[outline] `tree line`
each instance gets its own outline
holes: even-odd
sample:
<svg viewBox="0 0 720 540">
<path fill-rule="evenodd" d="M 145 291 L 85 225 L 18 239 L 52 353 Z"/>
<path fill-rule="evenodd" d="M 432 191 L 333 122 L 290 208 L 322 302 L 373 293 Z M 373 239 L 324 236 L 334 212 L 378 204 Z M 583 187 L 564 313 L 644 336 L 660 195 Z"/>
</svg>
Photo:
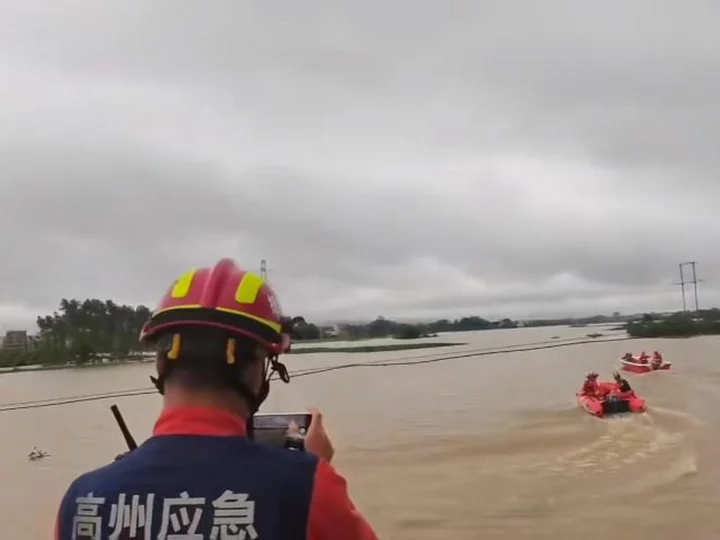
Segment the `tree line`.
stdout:
<svg viewBox="0 0 720 540">
<path fill-rule="evenodd" d="M 110 300 L 88 299 L 62 299 L 57 310 L 50 314 L 37 317 L 38 335 L 28 337 L 27 342 L 0 350 L 0 368 L 35 364 L 44 365 L 79 365 L 138 358 L 147 351 L 138 341 L 141 328 L 151 315 L 151 310 L 145 306 L 133 306 L 118 304 Z M 526 321 L 522 323 L 507 318 L 493 321 L 473 315 L 456 319 L 440 319 L 432 322 L 410 324 L 381 317 L 364 324 L 344 324 L 332 327 L 316 325 L 298 316 L 293 332 L 293 339 L 297 341 L 328 339 L 346 339 L 353 340 L 390 337 L 401 339 L 411 339 L 445 333 L 497 329 L 524 326 L 578 325 L 625 320 L 618 313 L 610 317 L 602 316 Z M 682 314 L 668 320 L 660 321 L 648 314 L 641 320 L 627 325 L 630 335 L 653 337 L 667 335 L 720 332 L 720 310 L 704 310 L 702 323 Z"/>
<path fill-rule="evenodd" d="M 37 317 L 36 322 L 39 332 L 35 335 L 27 336 L 24 343 L 19 342 L 13 343 L 11 348 L 6 342 L 0 353 L 0 367 L 41 364 L 40 365 L 84 364 L 121 359 L 140 355 L 143 349 L 139 343 L 139 335 L 142 327 L 149 318 L 151 313 L 150 309 L 144 306 L 131 306 L 117 304 L 111 300 L 86 299 L 82 301 L 74 299 L 62 299 L 57 310 L 50 314 Z"/>
<path fill-rule="evenodd" d="M 441 319 L 426 323 L 411 323 L 392 321 L 381 316 L 370 322 L 363 324 L 349 324 L 339 325 L 336 332 L 337 337 L 348 339 L 366 339 L 388 337 L 394 337 L 398 339 L 411 339 L 436 335 L 440 333 L 470 331 L 504 328 L 516 328 L 518 323 L 510 319 L 504 319 L 497 321 L 492 321 L 476 316 L 465 317 L 453 320 L 449 319 Z"/>
<path fill-rule="evenodd" d="M 524 327 L 564 326 L 583 326 L 591 324 L 612 323 L 624 323 L 628 318 L 616 313 L 610 316 L 598 315 L 585 317 L 525 320 L 521 323 L 512 319 L 490 320 L 476 316 L 472 316 L 455 319 L 441 319 L 427 323 L 406 323 L 394 321 L 381 316 L 368 323 L 356 324 L 343 324 L 336 327 L 325 327 L 303 322 L 297 326 L 295 339 L 304 340 L 315 340 L 333 337 L 344 339 L 367 339 L 385 337 L 394 337 L 400 339 L 409 339 L 435 335 L 440 333 L 474 331 L 483 330 Z"/>
<path fill-rule="evenodd" d="M 39 332 L 35 335 L 23 336 L 23 342 L 6 343 L 0 351 L 0 367 L 13 367 L 27 365 L 83 365 L 110 362 L 141 357 L 147 350 L 138 341 L 141 328 L 151 315 L 151 310 L 144 305 L 134 306 L 118 304 L 111 300 L 87 299 L 62 299 L 57 309 L 51 314 L 38 316 L 36 322 Z M 299 316 L 293 330 L 293 340 L 301 341 L 338 338 L 343 339 L 365 339 L 383 337 L 410 339 L 447 332 L 478 330 L 497 328 L 515 328 L 517 323 L 509 319 L 492 321 L 479 317 L 466 317 L 454 320 L 445 319 L 423 324 L 412 324 L 397 322 L 381 317 L 366 324 L 347 324 L 334 328 L 318 326 Z"/>
<path fill-rule="evenodd" d="M 692 312 L 682 311 L 666 316 L 662 316 L 654 314 L 644 314 L 639 320 L 628 323 L 627 328 L 628 335 L 639 338 L 679 338 L 703 335 L 720 335 L 720 309 L 713 308 Z"/>
<path fill-rule="evenodd" d="M 394 321 L 381 316 L 368 323 L 343 324 L 331 327 L 327 326 L 320 326 L 313 323 L 308 323 L 303 319 L 295 326 L 293 338 L 299 341 L 327 339 L 334 338 L 352 340 L 392 337 L 399 339 L 411 339 L 436 335 L 437 333 L 483 330 L 497 328 L 517 328 L 517 323 L 509 319 L 504 319 L 500 321 L 491 321 L 478 317 L 466 317 L 454 320 L 442 319 L 428 323 L 406 323 Z"/>
</svg>

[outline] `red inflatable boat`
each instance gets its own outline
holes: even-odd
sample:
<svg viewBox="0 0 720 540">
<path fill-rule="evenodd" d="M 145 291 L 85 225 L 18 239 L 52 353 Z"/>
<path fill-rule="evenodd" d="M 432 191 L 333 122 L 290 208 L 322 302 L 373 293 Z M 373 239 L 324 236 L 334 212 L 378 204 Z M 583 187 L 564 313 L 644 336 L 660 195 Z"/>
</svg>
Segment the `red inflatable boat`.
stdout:
<svg viewBox="0 0 720 540">
<path fill-rule="evenodd" d="M 648 361 L 644 363 L 640 362 L 638 357 L 633 356 L 631 361 L 621 357 L 620 362 L 624 371 L 631 372 L 637 374 L 643 374 L 655 371 L 662 371 L 669 370 L 672 364 L 664 361 L 659 365 L 651 363 L 653 361 Z"/>
<path fill-rule="evenodd" d="M 610 382 L 600 382 L 599 385 L 601 393 L 605 393 L 606 397 L 596 397 L 578 393 L 577 398 L 579 406 L 585 410 L 590 414 L 599 417 L 621 413 L 643 413 L 646 409 L 646 404 L 644 400 L 636 395 L 634 391 L 624 393 L 619 391 L 619 387 L 615 384 Z"/>
</svg>

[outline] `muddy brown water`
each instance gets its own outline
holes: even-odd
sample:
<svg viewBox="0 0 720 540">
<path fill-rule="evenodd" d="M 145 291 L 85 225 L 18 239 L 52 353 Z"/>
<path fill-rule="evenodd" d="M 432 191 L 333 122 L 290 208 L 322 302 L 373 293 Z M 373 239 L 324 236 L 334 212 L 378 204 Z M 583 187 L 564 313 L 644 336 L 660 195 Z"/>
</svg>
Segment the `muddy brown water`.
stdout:
<svg viewBox="0 0 720 540">
<path fill-rule="evenodd" d="M 275 384 L 266 410 L 300 410 L 315 404 L 323 408 L 337 447 L 336 465 L 349 480 L 351 493 L 383 539 L 555 539 L 562 538 L 656 540 L 708 540 L 720 537 L 720 338 L 704 337 L 686 340 L 614 342 L 452 360 L 422 365 L 348 369 L 295 379 L 290 385 Z M 104 464 L 125 448 L 107 407 L 117 402 L 138 439 L 146 437 L 159 410 L 160 398 L 151 395 L 1 413 L 0 507 L 3 538 L 49 539 L 59 499 L 70 481 L 81 472 Z M 649 413 L 598 421 L 577 408 L 574 394 L 587 370 L 597 370 L 607 377 L 617 365 L 616 358 L 629 349 L 662 350 L 676 369 L 670 372 L 627 376 L 634 388 L 649 401 Z M 0 404 L 148 387 L 149 363 L 123 366 L 0 375 Z M 486 348 L 579 338 L 591 331 L 586 328 L 541 328 L 454 334 L 439 339 L 468 343 L 458 348 L 365 354 L 305 355 L 290 357 L 289 367 L 298 370 L 356 362 L 425 359 Z M 52 455 L 37 462 L 28 461 L 27 454 L 35 445 Z"/>
</svg>

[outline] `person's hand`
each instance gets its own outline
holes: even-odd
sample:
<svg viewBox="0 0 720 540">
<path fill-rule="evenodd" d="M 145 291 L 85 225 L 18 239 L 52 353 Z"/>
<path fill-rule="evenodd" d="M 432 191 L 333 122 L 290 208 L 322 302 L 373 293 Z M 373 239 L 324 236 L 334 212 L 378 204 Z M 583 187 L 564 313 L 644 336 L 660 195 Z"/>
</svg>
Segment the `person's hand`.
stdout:
<svg viewBox="0 0 720 540">
<path fill-rule="evenodd" d="M 330 462 L 334 455 L 334 449 L 329 437 L 324 427 L 323 420 L 323 415 L 319 409 L 314 408 L 309 411 L 312 416 L 311 421 L 304 443 L 306 450 L 327 461 Z"/>
</svg>

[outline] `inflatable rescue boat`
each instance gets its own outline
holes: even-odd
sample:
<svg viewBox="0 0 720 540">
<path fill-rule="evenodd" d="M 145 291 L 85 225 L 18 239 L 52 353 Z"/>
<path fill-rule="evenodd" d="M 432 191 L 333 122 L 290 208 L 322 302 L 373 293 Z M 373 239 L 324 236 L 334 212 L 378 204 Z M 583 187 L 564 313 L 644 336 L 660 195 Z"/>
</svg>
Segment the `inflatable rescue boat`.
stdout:
<svg viewBox="0 0 720 540">
<path fill-rule="evenodd" d="M 598 417 L 602 417 L 609 415 L 624 413 L 643 413 L 646 409 L 646 403 L 644 399 L 638 397 L 634 391 L 624 392 L 620 392 L 619 388 L 616 384 L 609 382 L 599 382 L 601 393 L 606 393 L 605 397 L 599 397 L 586 395 L 580 392 L 576 394 L 579 406 L 592 415 Z"/>
<path fill-rule="evenodd" d="M 640 362 L 639 357 L 633 355 L 632 359 L 620 358 L 620 362 L 624 371 L 631 372 L 637 374 L 643 374 L 655 371 L 665 371 L 670 369 L 672 365 L 671 363 L 662 361 L 661 365 L 653 364 L 651 359 L 644 363 Z"/>
</svg>

